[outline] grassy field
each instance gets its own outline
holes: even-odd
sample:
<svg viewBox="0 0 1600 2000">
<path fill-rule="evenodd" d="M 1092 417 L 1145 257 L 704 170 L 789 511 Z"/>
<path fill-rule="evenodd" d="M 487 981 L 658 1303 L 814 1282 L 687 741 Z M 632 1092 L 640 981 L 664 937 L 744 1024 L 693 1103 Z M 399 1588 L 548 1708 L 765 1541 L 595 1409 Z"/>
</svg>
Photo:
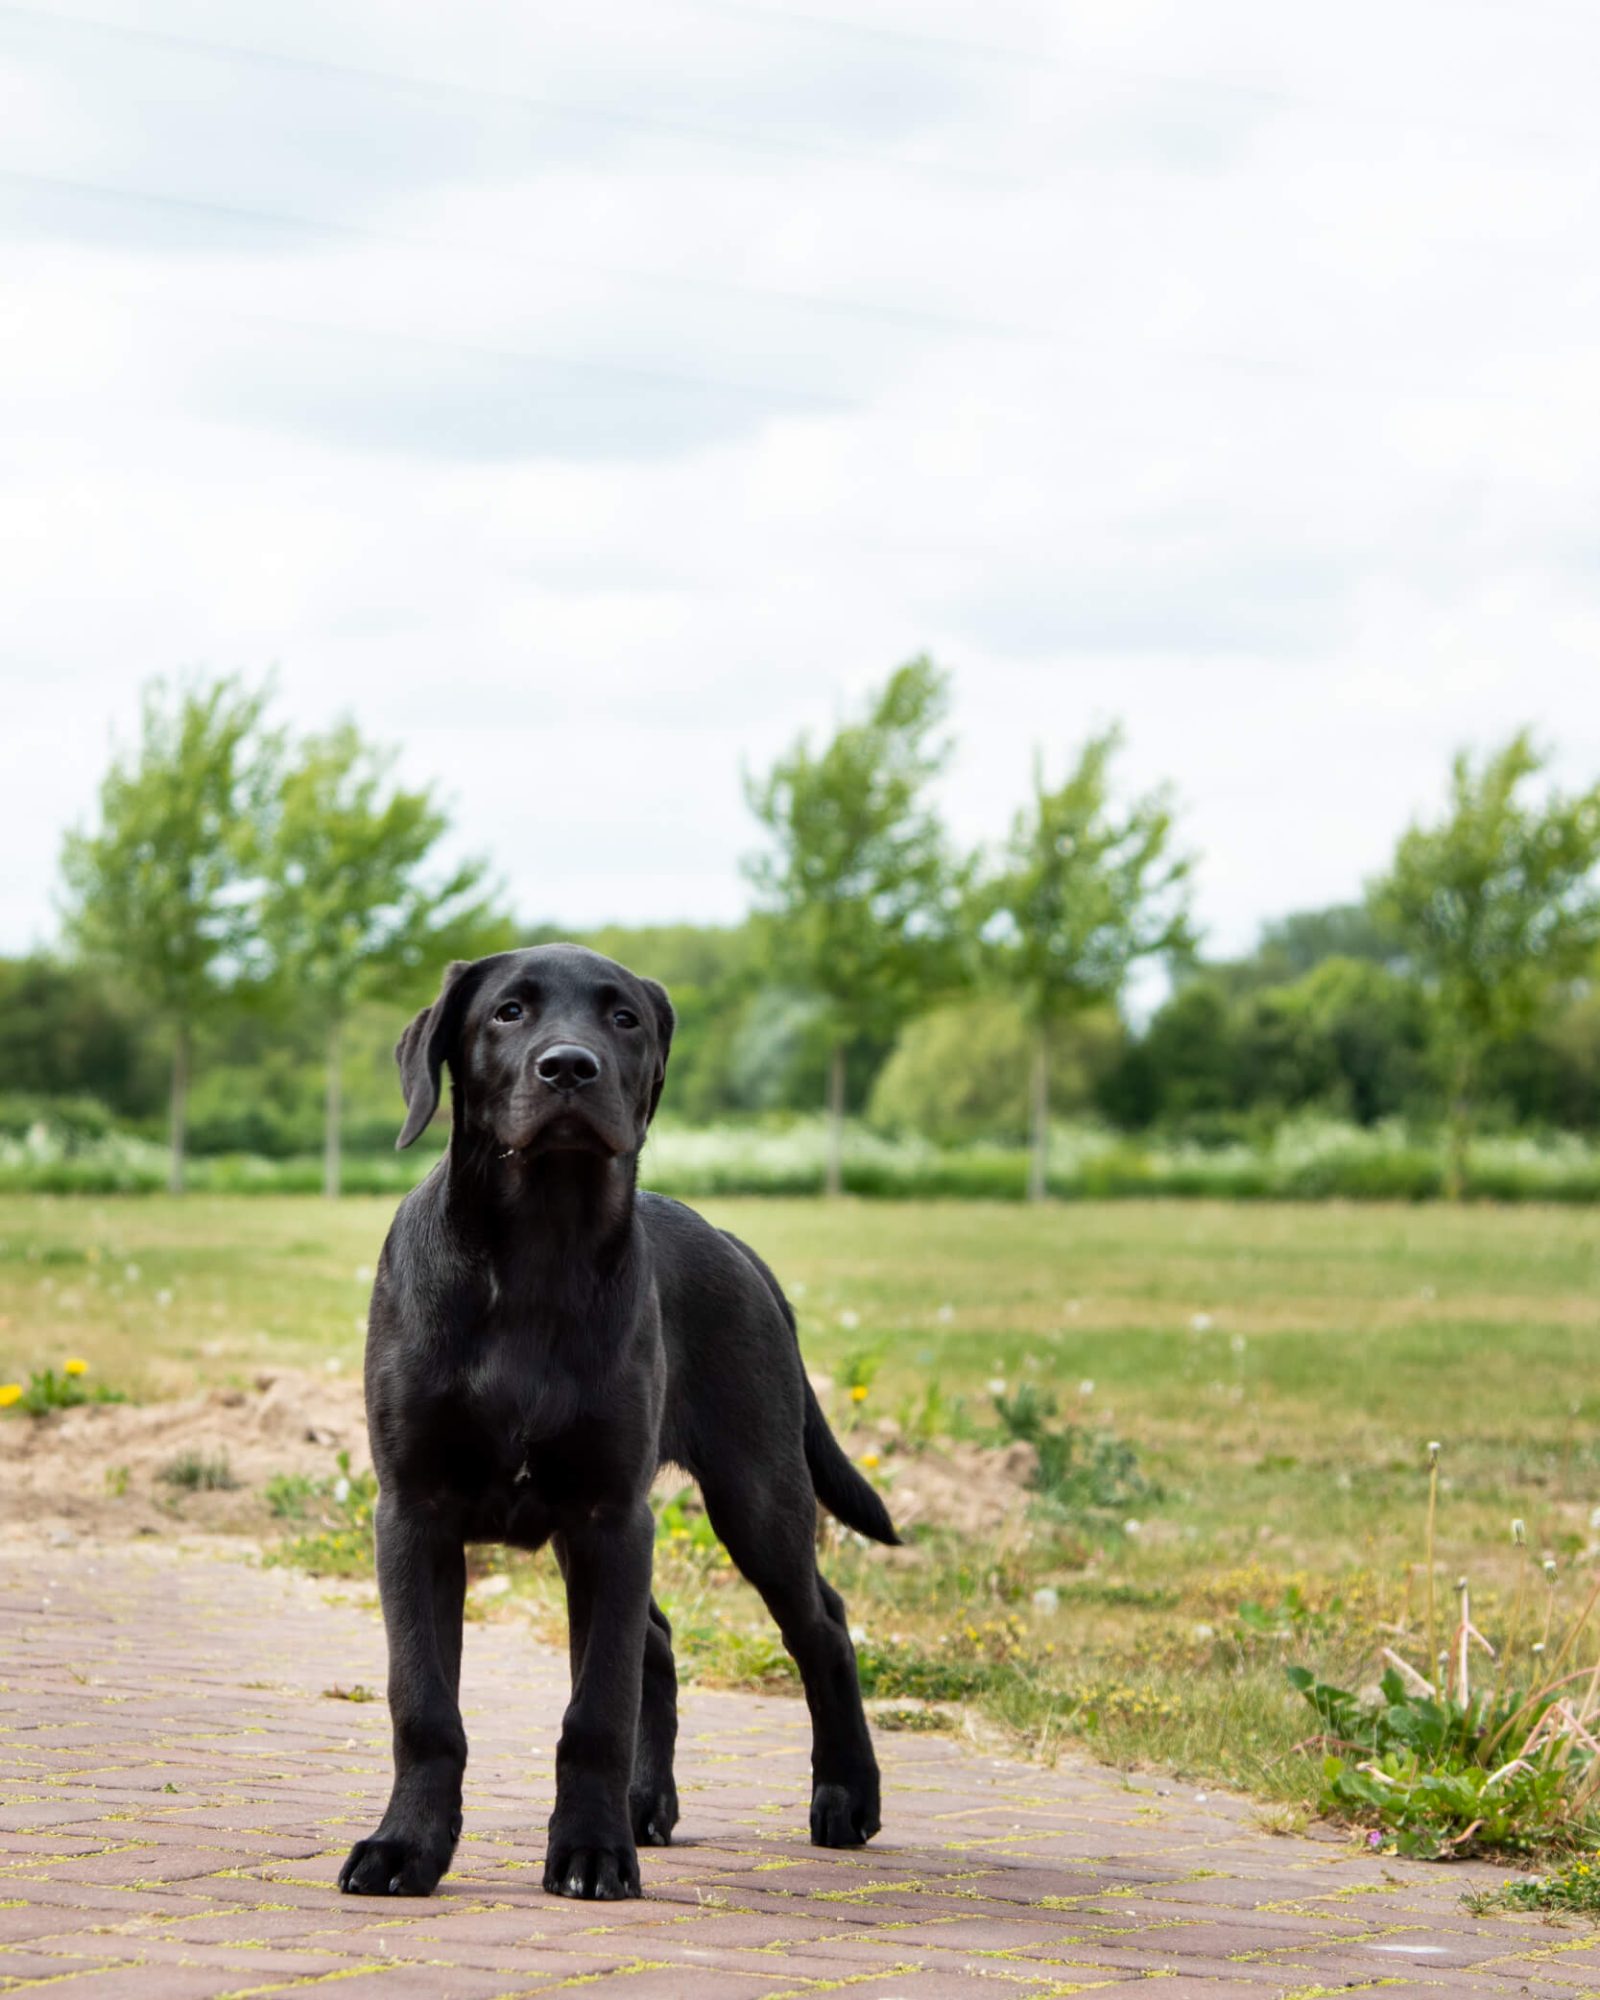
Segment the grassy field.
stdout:
<svg viewBox="0 0 1600 2000">
<path fill-rule="evenodd" d="M 702 1204 L 770 1259 L 795 1296 L 809 1366 L 831 1377 L 834 1419 L 888 1490 L 913 1481 L 925 1434 L 1003 1443 L 993 1384 L 1053 1396 L 1082 1478 L 981 1539 L 928 1528 L 905 1554 L 837 1544 L 826 1559 L 862 1629 L 863 1679 L 881 1698 L 961 1697 L 1048 1755 L 1067 1736 L 1087 1737 L 1102 1754 L 1245 1784 L 1293 1811 L 1316 1794 L 1310 1762 L 1290 1749 L 1314 1724 L 1282 1680 L 1286 1661 L 1368 1681 L 1383 1642 L 1422 1662 L 1422 1524 L 1428 1440 L 1442 1443 L 1438 1557 L 1441 1601 L 1469 1573 L 1480 1625 L 1503 1619 L 1515 1577 L 1509 1522 L 1523 1517 L 1533 1554 L 1555 1556 L 1557 1619 L 1588 1590 L 1600 1520 L 1600 1226 L 1582 1208 L 1082 1203 L 1039 1211 L 996 1204 L 879 1204 L 741 1199 Z M 263 1361 L 357 1367 L 366 1292 L 392 1200 L 0 1197 L 0 1381 L 79 1355 L 99 1381 L 147 1399 L 246 1376 Z M 786 1670 L 753 1598 L 729 1576 L 691 1507 L 664 1526 L 658 1573 L 689 1667 L 709 1678 L 780 1683 Z M 514 1567 L 514 1588 L 551 1619 L 555 1601 L 545 1563 Z"/>
</svg>

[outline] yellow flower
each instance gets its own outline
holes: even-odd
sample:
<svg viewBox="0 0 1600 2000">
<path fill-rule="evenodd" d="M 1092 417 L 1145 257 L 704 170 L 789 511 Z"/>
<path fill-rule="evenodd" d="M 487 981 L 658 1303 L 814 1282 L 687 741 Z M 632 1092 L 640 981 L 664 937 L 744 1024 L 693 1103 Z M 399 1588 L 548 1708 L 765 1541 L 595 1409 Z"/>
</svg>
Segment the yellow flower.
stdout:
<svg viewBox="0 0 1600 2000">
<path fill-rule="evenodd" d="M 19 1401 L 24 1392 L 22 1385 L 15 1383 L 2 1383 L 0 1387 L 0 1408 L 9 1407 Z"/>
<path fill-rule="evenodd" d="M 858 1383 L 852 1387 L 850 1393 L 852 1402 L 858 1404 L 864 1401 L 868 1394 L 867 1385 Z"/>
<path fill-rule="evenodd" d="M 860 1463 L 863 1468 L 869 1471 L 876 1469 L 881 1461 L 877 1452 L 869 1452 L 861 1458 Z"/>
<path fill-rule="evenodd" d="M 73 1357 L 65 1360 L 64 1365 L 64 1371 L 66 1375 L 74 1377 L 84 1375 L 88 1370 L 88 1363 L 80 1358 Z"/>
</svg>

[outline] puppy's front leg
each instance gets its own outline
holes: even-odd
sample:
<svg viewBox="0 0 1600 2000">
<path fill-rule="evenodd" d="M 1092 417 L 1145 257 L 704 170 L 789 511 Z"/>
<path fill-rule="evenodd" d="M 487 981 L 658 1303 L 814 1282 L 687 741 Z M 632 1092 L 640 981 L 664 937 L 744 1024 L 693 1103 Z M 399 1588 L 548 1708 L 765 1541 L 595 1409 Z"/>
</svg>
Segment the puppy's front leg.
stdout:
<svg viewBox="0 0 1600 2000">
<path fill-rule="evenodd" d="M 420 1509 L 410 1508 L 384 1490 L 376 1515 L 377 1567 L 389 1649 L 388 1697 L 393 1731 L 394 1787 L 383 1820 L 371 1838 L 355 1844 L 340 1874 L 339 1887 L 347 1893 L 429 1895 L 450 1863 L 461 1828 L 462 1779 L 468 1750 L 458 1702 L 465 1568 L 463 1544 Z"/>
<path fill-rule="evenodd" d="M 560 1554 L 567 1581 L 570 1628 L 575 1636 L 573 1696 L 565 1714 L 556 1760 L 556 1800 L 550 1823 L 544 1882 L 546 1891 L 573 1897 L 610 1899 L 640 1895 L 640 1878 L 628 1801 L 640 1707 L 644 1638 L 648 1615 L 654 1520 L 643 1500 L 623 1512 L 602 1511 L 564 1526 Z"/>
</svg>

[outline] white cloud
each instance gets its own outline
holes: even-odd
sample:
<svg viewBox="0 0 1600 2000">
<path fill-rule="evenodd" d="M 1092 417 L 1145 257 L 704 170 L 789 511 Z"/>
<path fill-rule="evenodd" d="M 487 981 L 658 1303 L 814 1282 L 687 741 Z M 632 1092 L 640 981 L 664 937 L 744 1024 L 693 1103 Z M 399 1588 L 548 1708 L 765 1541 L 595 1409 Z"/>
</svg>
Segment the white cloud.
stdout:
<svg viewBox="0 0 1600 2000">
<path fill-rule="evenodd" d="M 1437 801 L 1449 751 L 1533 722 L 1572 781 L 1600 771 L 1596 654 L 1600 298 L 1588 274 L 1599 160 L 1587 94 L 1600 28 L 1551 6 L 1508 26 L 1490 5 L 1358 5 L 1317 35 L 1295 10 L 1143 4 L 985 10 L 905 0 L 826 17 L 708 0 L 612 0 L 572 10 L 151 6 L 118 0 L 107 31 L 20 11 L 0 24 L 9 120 L 0 155 L 8 299 L 0 389 L 0 544 L 8 553 L 0 948 L 44 937 L 61 829 L 88 811 L 112 724 L 128 734 L 144 677 L 184 666 L 278 672 L 284 711 L 309 726 L 347 709 L 455 798 L 462 845 L 489 854 L 530 917 L 733 916 L 743 904 L 741 770 L 834 718 L 895 662 L 924 647 L 954 668 L 961 753 L 947 795 L 964 838 L 1001 832 L 1040 742 L 1057 763 L 1090 725 L 1125 718 L 1129 784 L 1176 783 L 1215 941 L 1237 946 L 1265 914 L 1356 893 L 1408 817 Z"/>
</svg>

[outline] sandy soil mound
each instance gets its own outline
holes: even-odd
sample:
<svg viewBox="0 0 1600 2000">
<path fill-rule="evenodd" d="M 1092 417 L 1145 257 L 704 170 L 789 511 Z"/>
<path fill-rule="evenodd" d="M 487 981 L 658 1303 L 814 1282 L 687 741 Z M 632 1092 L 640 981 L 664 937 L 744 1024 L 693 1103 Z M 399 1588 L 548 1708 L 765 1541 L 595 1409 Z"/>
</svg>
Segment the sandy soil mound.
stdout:
<svg viewBox="0 0 1600 2000">
<path fill-rule="evenodd" d="M 348 1451 L 353 1470 L 369 1465 L 360 1380 L 341 1375 L 276 1370 L 261 1372 L 250 1389 L 214 1389 L 185 1399 L 144 1404 L 87 1405 L 36 1419 L 9 1417 L 0 1428 L 0 1532 L 61 1541 L 77 1535 L 111 1539 L 140 1534 L 171 1534 L 175 1528 L 268 1536 L 284 1532 L 266 1505 L 265 1484 L 275 1474 L 336 1475 L 338 1451 Z M 160 1478 L 162 1471 L 189 1454 L 224 1460 L 237 1486 L 232 1490 L 187 1491 Z"/>
<path fill-rule="evenodd" d="M 1038 1465 L 1034 1446 L 1020 1440 L 998 1448 L 971 1442 L 944 1439 L 908 1451 L 899 1450 L 883 1456 L 881 1469 L 876 1473 L 897 1527 L 903 1530 L 923 1523 L 976 1537 L 991 1537 L 1019 1519 L 1028 1503 L 1030 1483 Z"/>
<path fill-rule="evenodd" d="M 87 1405 L 39 1419 L 9 1417 L 0 1424 L 0 1532 L 33 1540 L 114 1539 L 179 1531 L 278 1538 L 286 1525 L 272 1516 L 264 1489 L 273 1475 L 334 1476 L 339 1452 L 347 1451 L 355 1471 L 370 1465 L 359 1379 L 349 1375 L 273 1369 L 259 1374 L 250 1389 L 215 1389 L 178 1400 L 141 1404 Z M 1032 1446 L 1020 1442 L 1001 1449 L 950 1439 L 910 1446 L 890 1419 L 845 1430 L 840 1442 L 880 1486 L 901 1529 L 924 1523 L 974 1536 L 990 1536 L 1022 1517 L 1036 1461 Z M 161 1478 L 176 1462 L 191 1455 L 225 1463 L 236 1485 L 232 1490 L 187 1490 Z M 677 1490 L 681 1475 L 664 1473 L 662 1491 Z"/>
</svg>

